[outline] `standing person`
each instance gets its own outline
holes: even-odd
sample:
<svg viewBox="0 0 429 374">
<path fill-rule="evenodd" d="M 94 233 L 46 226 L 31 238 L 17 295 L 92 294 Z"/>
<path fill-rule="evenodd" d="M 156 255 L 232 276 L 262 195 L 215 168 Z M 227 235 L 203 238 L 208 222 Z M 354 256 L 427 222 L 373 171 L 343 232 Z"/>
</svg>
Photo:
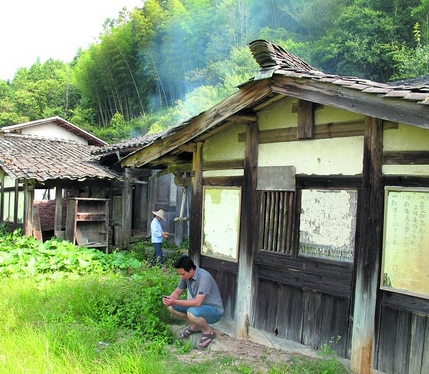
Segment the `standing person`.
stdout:
<svg viewBox="0 0 429 374">
<path fill-rule="evenodd" d="M 160 266 L 163 264 L 163 257 L 162 246 L 163 238 L 168 238 L 168 233 L 164 232 L 160 222 L 162 220 L 166 221 L 164 217 L 166 213 L 161 209 L 155 212 L 153 210 L 154 217 L 151 223 L 151 241 L 154 248 L 154 253 L 150 262 L 151 266 L 155 266 L 158 262 Z"/>
<path fill-rule="evenodd" d="M 191 258 L 187 255 L 183 255 L 177 259 L 174 265 L 177 273 L 181 278 L 177 287 L 170 296 L 163 297 L 162 302 L 168 309 L 172 315 L 184 320 L 190 325 L 179 334 L 180 339 L 186 338 L 193 334 L 202 333 L 198 348 L 205 348 L 212 342 L 215 337 L 215 330 L 208 325 L 218 322 L 222 317 L 224 310 L 220 293 L 216 282 L 209 272 L 196 266 Z M 188 298 L 185 300 L 178 299 L 186 288 L 188 293 Z"/>
</svg>

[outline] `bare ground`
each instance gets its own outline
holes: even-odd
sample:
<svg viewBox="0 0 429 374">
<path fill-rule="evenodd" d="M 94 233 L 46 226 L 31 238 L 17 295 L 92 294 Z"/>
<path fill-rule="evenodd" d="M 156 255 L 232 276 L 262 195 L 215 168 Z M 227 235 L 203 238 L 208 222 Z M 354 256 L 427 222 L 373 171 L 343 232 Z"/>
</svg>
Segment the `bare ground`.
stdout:
<svg viewBox="0 0 429 374">
<path fill-rule="evenodd" d="M 267 374 L 274 365 L 278 368 L 282 368 L 282 372 L 287 372 L 286 368 L 290 365 L 292 356 L 293 358 L 301 355 L 289 352 L 279 349 L 263 345 L 247 340 L 238 340 L 220 331 L 216 330 L 216 336 L 214 340 L 206 349 L 200 350 L 195 348 L 186 353 L 181 353 L 177 355 L 177 359 L 186 362 L 191 363 L 211 361 L 216 362 L 220 365 L 217 369 L 213 368 L 213 373 L 227 373 L 231 366 L 243 366 L 245 365 L 253 369 L 249 373 Z M 201 336 L 200 334 L 196 334 L 189 337 L 184 343 L 188 342 L 190 346 L 196 347 Z M 219 359 L 228 357 L 233 361 L 220 368 L 222 361 Z"/>
</svg>

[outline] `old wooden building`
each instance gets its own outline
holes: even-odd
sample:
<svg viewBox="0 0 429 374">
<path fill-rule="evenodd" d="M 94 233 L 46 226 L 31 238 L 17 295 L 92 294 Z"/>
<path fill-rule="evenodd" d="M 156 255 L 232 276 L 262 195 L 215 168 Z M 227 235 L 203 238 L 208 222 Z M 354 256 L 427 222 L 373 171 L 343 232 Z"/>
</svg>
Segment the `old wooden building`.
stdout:
<svg viewBox="0 0 429 374">
<path fill-rule="evenodd" d="M 352 371 L 358 373 L 376 372 L 421 374 L 429 372 L 429 107 L 429 86 L 390 85 L 357 78 L 325 74 L 280 47 L 259 39 L 249 45 L 260 67 L 256 76 L 219 104 L 175 127 L 122 160 L 123 167 L 169 169 L 184 173 L 179 181 L 192 187 L 190 223 L 190 253 L 197 263 L 211 272 L 219 283 L 226 308 L 224 319 L 234 325 L 236 338 L 252 338 L 256 330 L 273 342 L 286 341 L 317 349 L 328 343 L 342 357 L 349 359 Z"/>
<path fill-rule="evenodd" d="M 111 241 L 109 237 L 111 189 L 112 182 L 120 176 L 100 164 L 91 154 L 92 148 L 108 145 L 105 142 L 63 119 L 58 116 L 11 126 L 3 127 L 0 136 L 0 222 L 10 230 L 21 228 L 25 234 L 43 240 L 54 236 L 66 238 L 79 244 L 107 249 Z"/>
</svg>

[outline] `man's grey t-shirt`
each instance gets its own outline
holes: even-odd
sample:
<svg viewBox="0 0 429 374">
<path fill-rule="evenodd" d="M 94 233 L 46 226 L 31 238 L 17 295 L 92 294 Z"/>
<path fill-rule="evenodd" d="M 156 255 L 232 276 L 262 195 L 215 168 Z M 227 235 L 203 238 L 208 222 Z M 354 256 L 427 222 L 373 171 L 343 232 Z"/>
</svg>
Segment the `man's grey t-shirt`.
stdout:
<svg viewBox="0 0 429 374">
<path fill-rule="evenodd" d="M 194 298 L 198 295 L 206 295 L 202 304 L 203 305 L 210 305 L 215 307 L 220 314 L 223 314 L 224 310 L 222 301 L 220 293 L 216 282 L 209 272 L 201 268 L 197 267 L 194 276 L 190 280 L 186 281 L 182 279 L 179 281 L 178 288 L 182 290 L 188 289 L 188 297 Z"/>
</svg>

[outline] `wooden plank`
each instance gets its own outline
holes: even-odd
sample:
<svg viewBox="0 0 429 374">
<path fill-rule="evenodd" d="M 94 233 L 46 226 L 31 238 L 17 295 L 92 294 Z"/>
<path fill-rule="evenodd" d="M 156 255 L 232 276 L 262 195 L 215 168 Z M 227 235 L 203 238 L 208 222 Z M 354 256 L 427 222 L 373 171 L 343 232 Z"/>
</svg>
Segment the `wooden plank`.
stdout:
<svg viewBox="0 0 429 374">
<path fill-rule="evenodd" d="M 419 105 L 412 101 L 386 99 L 377 95 L 371 94 L 337 85 L 328 84 L 317 80 L 303 79 L 298 79 L 274 74 L 272 78 L 273 84 L 272 91 L 286 96 L 290 96 L 309 101 L 349 111 L 353 109 L 353 112 L 363 114 L 363 115 L 416 126 L 428 129 L 429 127 L 427 119 L 429 115 L 429 108 L 425 105 Z M 351 103 L 353 103 L 353 108 L 351 108 Z"/>
<path fill-rule="evenodd" d="M 409 360 L 408 374 L 422 374 L 428 371 L 421 371 L 423 362 L 424 353 L 426 350 L 426 356 L 428 355 L 427 353 L 428 347 L 424 345 L 425 338 L 425 334 L 428 321 L 428 317 L 419 315 L 413 314 L 411 318 L 411 335 L 410 339 Z"/>
<path fill-rule="evenodd" d="M 387 373 L 393 373 L 394 365 L 393 367 L 394 357 L 394 348 L 395 336 L 393 326 L 394 328 L 397 318 L 398 311 L 389 308 L 383 307 L 381 313 L 378 342 L 378 347 L 377 351 L 378 361 L 377 369 L 382 372 Z"/>
<path fill-rule="evenodd" d="M 304 290 L 304 307 L 303 311 L 304 317 L 303 321 L 302 342 L 304 345 L 309 346 L 315 349 L 319 349 L 319 341 L 321 333 L 321 317 L 322 313 L 321 304 L 322 295 L 318 292 L 315 292 L 311 290 Z"/>
<path fill-rule="evenodd" d="M 383 164 L 388 165 L 429 165 L 429 151 L 387 151 L 383 153 Z"/>
<path fill-rule="evenodd" d="M 357 221 L 359 240 L 357 249 L 355 253 L 356 283 L 354 298 L 353 329 L 351 361 L 351 370 L 363 374 L 369 374 L 373 358 L 374 326 L 378 288 L 382 241 L 383 204 L 382 163 L 382 142 L 383 128 L 382 121 L 367 117 L 364 141 L 362 182 L 362 194 L 361 202 L 357 202 L 359 215 Z"/>
<path fill-rule="evenodd" d="M 396 322 L 394 326 L 395 334 L 394 354 L 393 357 L 394 365 L 393 363 L 394 369 L 393 373 L 397 373 L 400 374 L 409 372 L 408 371 L 409 352 L 410 342 L 411 315 L 407 312 L 399 311 L 398 313 Z"/>
<path fill-rule="evenodd" d="M 328 260 L 326 259 L 306 257 L 293 258 L 285 255 L 263 250 L 259 250 L 256 255 L 255 260 L 256 264 L 272 268 L 281 269 L 279 270 L 290 269 L 299 272 L 307 272 L 316 275 L 322 275 L 345 280 L 351 281 L 351 276 L 353 268 L 353 264 L 351 262 Z"/>
<path fill-rule="evenodd" d="M 279 305 L 279 309 L 277 317 L 277 324 L 279 332 L 279 336 L 298 343 L 302 343 L 302 334 L 304 314 L 302 311 L 304 310 L 303 303 L 303 291 L 297 288 L 284 285 L 280 285 L 279 297 L 276 301 Z"/>
<path fill-rule="evenodd" d="M 35 184 L 33 180 L 25 180 L 24 185 L 24 235 L 30 237 L 33 233 L 33 211 L 34 191 L 34 184 Z"/>
<path fill-rule="evenodd" d="M 308 101 L 302 100 L 298 100 L 298 128 L 297 135 L 298 139 L 309 139 L 314 137 L 315 133 L 314 114 L 314 110 L 313 103 Z"/>
<path fill-rule="evenodd" d="M 33 209 L 33 232 L 32 234 L 36 240 L 38 240 L 42 241 L 43 237 L 42 238 L 42 233 L 40 219 L 39 211 L 38 206 L 34 206 Z"/>
<path fill-rule="evenodd" d="M 425 336 L 422 346 L 423 344 L 423 356 L 421 370 L 421 374 L 428 373 L 429 373 L 429 322 L 427 319 L 426 323 Z"/>
<path fill-rule="evenodd" d="M 202 193 L 202 176 L 203 154 L 203 143 L 199 142 L 197 145 L 197 150 L 193 156 L 193 168 L 192 189 L 190 221 L 190 225 L 189 230 L 190 234 L 189 249 L 189 256 L 194 259 L 195 264 L 200 265 L 201 261 L 202 223 L 203 198 Z"/>
<path fill-rule="evenodd" d="M 55 236 L 59 237 L 60 236 L 62 231 L 63 215 L 63 202 L 62 189 L 56 186 L 55 191 L 55 209 L 54 226 L 54 230 Z"/>
<path fill-rule="evenodd" d="M 230 186 L 241 187 L 243 183 L 243 177 L 241 176 L 227 176 L 223 177 L 207 177 L 203 178 L 203 185 L 206 186 Z"/>
<path fill-rule="evenodd" d="M 429 300 L 417 297 L 413 297 L 409 295 L 386 291 L 382 291 L 382 305 L 390 307 L 396 309 L 408 311 L 416 313 L 423 313 L 429 315 Z"/>
<path fill-rule="evenodd" d="M 258 285 L 258 291 L 255 298 L 256 302 L 255 323 L 255 327 L 259 330 L 267 332 L 271 334 L 281 336 L 277 322 L 277 317 L 280 297 L 279 292 L 279 286 L 270 282 L 263 280 L 259 280 Z"/>
<path fill-rule="evenodd" d="M 254 320 L 253 309 L 256 281 L 254 258 L 259 240 L 258 236 L 259 230 L 259 219 L 258 215 L 259 207 L 258 196 L 256 187 L 257 183 L 258 148 L 259 144 L 258 137 L 258 126 L 256 122 L 248 126 L 245 154 L 244 171 L 242 194 L 239 249 L 239 256 L 237 286 L 236 325 L 236 337 L 240 339 L 244 339 L 248 338 L 248 332 L 250 321 Z"/>
<path fill-rule="evenodd" d="M 203 163 L 203 171 L 218 170 L 226 170 L 243 169 L 244 167 L 244 160 L 242 159 L 235 159 L 237 160 L 217 161 L 207 162 L 207 161 Z"/>
<path fill-rule="evenodd" d="M 245 108 L 255 105 L 259 102 L 271 92 L 271 84 L 269 80 L 261 80 L 250 83 L 233 94 L 217 105 L 190 120 L 190 122 L 180 128 L 173 134 L 165 138 L 161 138 L 152 144 L 138 151 L 126 158 L 121 163 L 121 167 L 140 167 L 170 152 L 176 148 L 184 144 L 210 130 L 222 123 L 225 119 Z"/>
<path fill-rule="evenodd" d="M 297 272 L 290 269 L 285 269 L 281 270 L 276 268 L 260 266 L 258 274 L 261 279 L 270 280 L 270 281 L 303 289 L 309 289 L 340 297 L 349 298 L 351 290 L 351 282 L 344 281 L 338 277 L 333 278 L 325 275 L 317 275 L 306 272 Z"/>
</svg>

